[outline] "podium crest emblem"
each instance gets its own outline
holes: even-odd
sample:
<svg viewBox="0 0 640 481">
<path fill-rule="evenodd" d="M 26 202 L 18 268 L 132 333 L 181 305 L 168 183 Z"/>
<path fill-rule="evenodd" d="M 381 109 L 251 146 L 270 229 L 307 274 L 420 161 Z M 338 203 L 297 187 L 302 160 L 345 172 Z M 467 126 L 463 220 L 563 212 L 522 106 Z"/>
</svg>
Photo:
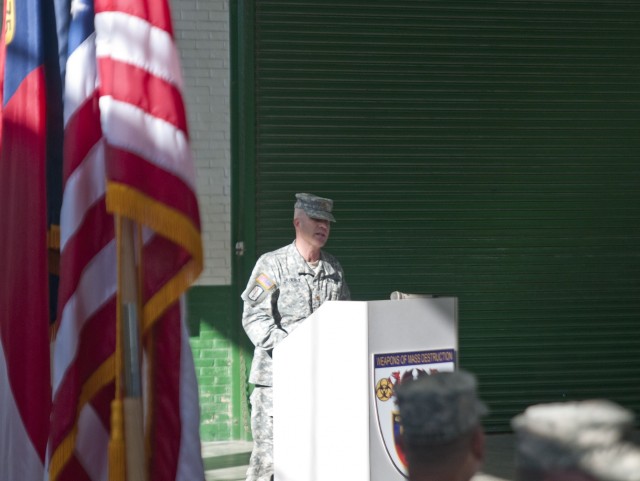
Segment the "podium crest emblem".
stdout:
<svg viewBox="0 0 640 481">
<path fill-rule="evenodd" d="M 375 354 L 373 358 L 374 376 L 373 394 L 375 403 L 378 426 L 386 450 L 395 468 L 404 476 L 408 476 L 406 459 L 399 443 L 401 432 L 400 418 L 395 395 L 395 389 L 403 382 L 434 373 L 454 370 L 456 363 L 456 353 L 454 349 L 443 349 L 441 350 L 418 351 L 394 353 Z"/>
</svg>

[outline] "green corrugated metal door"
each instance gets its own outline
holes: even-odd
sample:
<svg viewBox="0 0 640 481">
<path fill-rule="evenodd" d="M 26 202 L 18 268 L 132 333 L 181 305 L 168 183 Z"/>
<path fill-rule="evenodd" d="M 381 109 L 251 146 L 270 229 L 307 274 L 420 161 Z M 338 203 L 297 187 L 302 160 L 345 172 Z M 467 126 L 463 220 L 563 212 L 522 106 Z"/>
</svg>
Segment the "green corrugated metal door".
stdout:
<svg viewBox="0 0 640 481">
<path fill-rule="evenodd" d="M 459 297 L 461 364 L 479 375 L 482 393 L 493 409 L 487 425 L 490 430 L 506 429 L 510 417 L 529 404 L 545 401 L 603 396 L 640 411 L 640 163 L 640 3 L 633 1 L 331 1 L 255 1 L 255 86 L 256 250 L 258 254 L 290 242 L 293 193 L 309 191 L 335 198 L 337 220 L 327 249 L 341 258 L 355 299 L 385 299 L 394 290 L 450 295 Z"/>
</svg>

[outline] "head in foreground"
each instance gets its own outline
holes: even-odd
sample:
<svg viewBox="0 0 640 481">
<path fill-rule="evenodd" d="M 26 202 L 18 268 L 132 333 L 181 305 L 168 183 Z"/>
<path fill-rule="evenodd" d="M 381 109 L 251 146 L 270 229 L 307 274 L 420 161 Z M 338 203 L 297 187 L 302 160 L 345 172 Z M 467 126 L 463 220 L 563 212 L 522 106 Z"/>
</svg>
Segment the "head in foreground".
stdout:
<svg viewBox="0 0 640 481">
<path fill-rule="evenodd" d="M 484 456 L 484 433 L 480 419 L 488 413 L 485 404 L 478 398 L 476 378 L 470 373 L 463 371 L 437 373 L 399 384 L 396 392 L 402 428 L 402 446 L 407 459 L 410 481 L 468 481 L 480 469 Z"/>
</svg>

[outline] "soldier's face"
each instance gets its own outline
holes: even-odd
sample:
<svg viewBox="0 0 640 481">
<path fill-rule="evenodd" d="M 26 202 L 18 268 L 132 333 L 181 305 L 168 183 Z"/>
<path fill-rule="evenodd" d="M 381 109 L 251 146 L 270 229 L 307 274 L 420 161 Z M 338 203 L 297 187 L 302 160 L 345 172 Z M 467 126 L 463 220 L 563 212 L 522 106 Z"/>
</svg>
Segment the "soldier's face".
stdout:
<svg viewBox="0 0 640 481">
<path fill-rule="evenodd" d="M 310 245 L 317 248 L 322 248 L 328 240 L 330 231 L 330 223 L 328 220 L 318 219 L 314 219 L 303 213 L 297 218 L 295 223 L 297 236 Z"/>
</svg>

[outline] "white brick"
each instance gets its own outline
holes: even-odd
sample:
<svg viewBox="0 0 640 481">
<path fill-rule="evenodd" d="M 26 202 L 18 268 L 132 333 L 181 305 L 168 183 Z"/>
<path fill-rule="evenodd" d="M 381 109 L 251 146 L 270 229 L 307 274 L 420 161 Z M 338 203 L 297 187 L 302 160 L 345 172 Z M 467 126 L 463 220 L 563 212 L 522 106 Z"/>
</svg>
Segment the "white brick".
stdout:
<svg viewBox="0 0 640 481">
<path fill-rule="evenodd" d="M 176 40 L 180 53 L 185 84 L 183 93 L 187 111 L 193 152 L 198 176 L 197 189 L 203 233 L 205 268 L 197 283 L 199 285 L 229 285 L 231 281 L 231 246 L 230 235 L 231 229 L 230 168 L 230 111 L 229 9 L 228 0 L 171 0 Z"/>
</svg>

